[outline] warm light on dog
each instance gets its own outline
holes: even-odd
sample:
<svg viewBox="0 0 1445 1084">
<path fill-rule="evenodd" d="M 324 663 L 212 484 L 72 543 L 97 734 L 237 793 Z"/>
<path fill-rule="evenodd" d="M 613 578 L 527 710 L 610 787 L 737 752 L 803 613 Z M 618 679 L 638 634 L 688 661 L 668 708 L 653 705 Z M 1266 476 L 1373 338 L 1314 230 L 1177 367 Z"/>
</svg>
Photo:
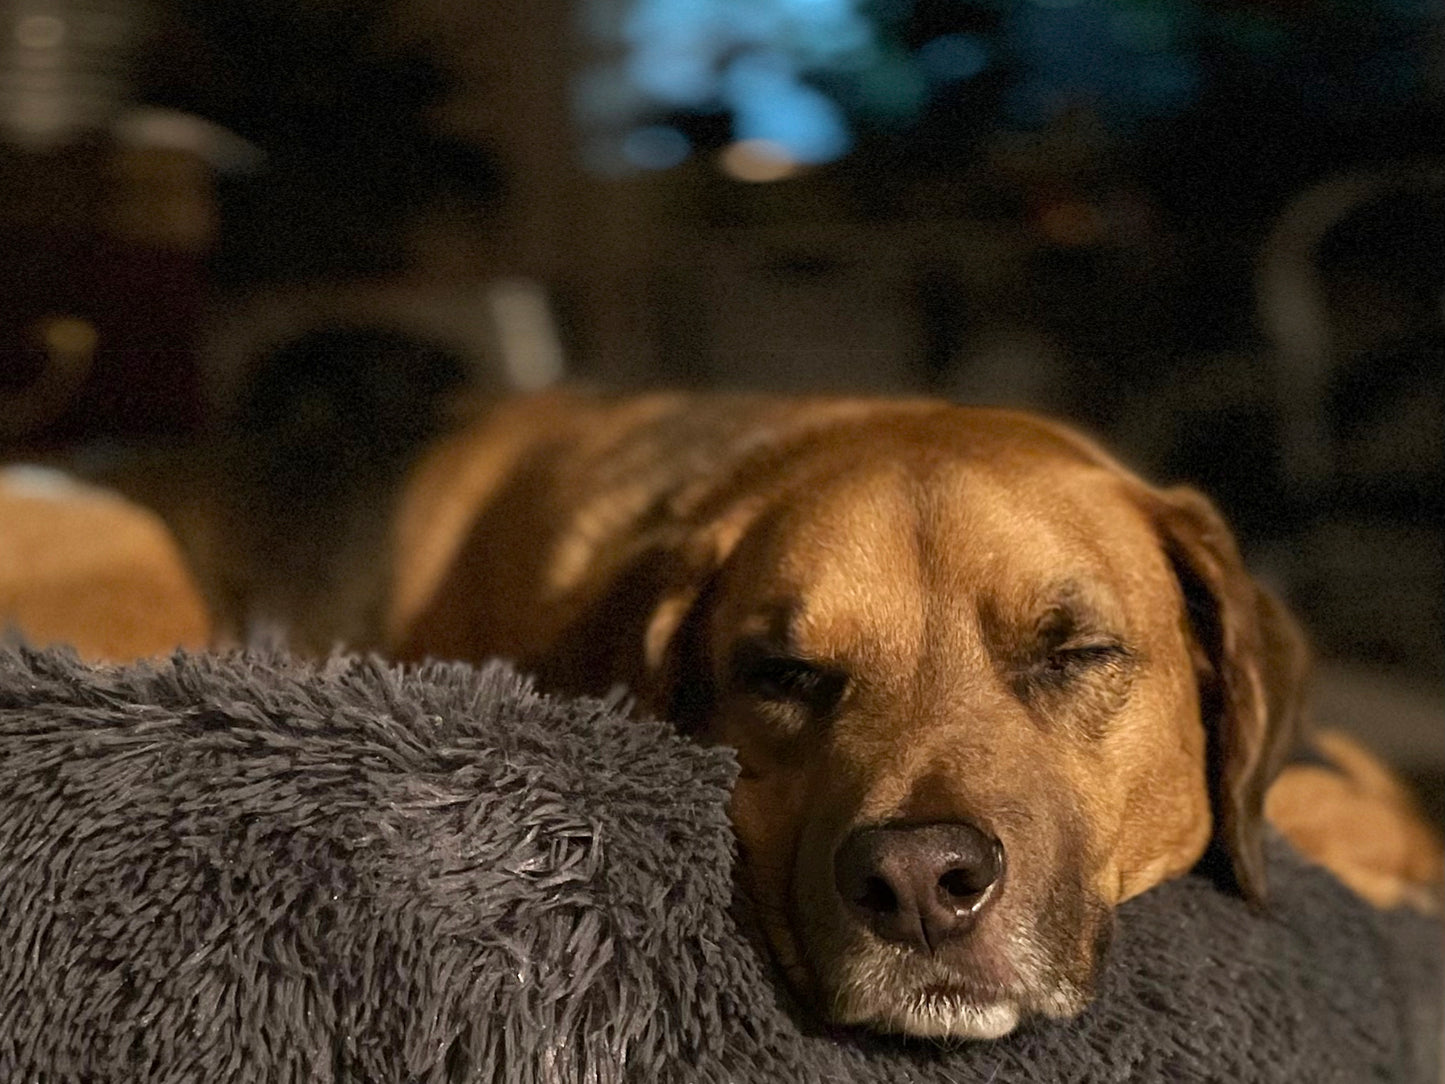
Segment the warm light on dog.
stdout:
<svg viewBox="0 0 1445 1084">
<path fill-rule="evenodd" d="M 742 769 L 732 802 L 745 886 L 778 961 L 803 999 L 834 1021 L 920 1036 L 984 1038 L 1005 1034 L 1029 1016 L 1071 1016 L 1088 1003 L 1120 902 L 1206 860 L 1222 882 L 1256 900 L 1264 896 L 1261 836 L 1266 792 L 1294 743 L 1304 656 L 1290 620 L 1244 571 L 1228 531 L 1205 500 L 1189 491 L 1151 489 L 1076 434 L 1027 415 L 922 402 L 659 396 L 614 402 L 546 395 L 501 406 L 437 450 L 416 476 L 400 525 L 393 637 L 403 654 L 477 659 L 500 653 L 538 672 L 545 688 L 596 693 L 625 681 L 648 709 L 737 752 Z"/>
</svg>

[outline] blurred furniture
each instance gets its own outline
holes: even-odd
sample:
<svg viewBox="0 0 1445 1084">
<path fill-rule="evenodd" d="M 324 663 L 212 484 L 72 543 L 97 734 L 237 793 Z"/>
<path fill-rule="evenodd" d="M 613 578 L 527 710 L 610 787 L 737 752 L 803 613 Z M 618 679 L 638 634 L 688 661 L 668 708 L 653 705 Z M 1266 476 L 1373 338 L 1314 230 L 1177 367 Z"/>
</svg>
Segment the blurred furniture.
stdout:
<svg viewBox="0 0 1445 1084">
<path fill-rule="evenodd" d="M 12 452 L 189 431 L 199 422 L 202 404 L 196 348 L 207 292 L 205 261 L 214 232 L 210 165 L 196 152 L 182 147 L 99 138 L 47 151 L 0 149 L 0 274 L 8 286 L 0 300 L 0 448 Z"/>
<path fill-rule="evenodd" d="M 1256 294 L 1260 326 L 1271 348 L 1283 437 L 1284 467 L 1291 478 L 1320 497 L 1336 478 L 1364 473 L 1378 475 L 1362 481 L 1394 487 L 1402 474 L 1406 485 L 1422 485 L 1421 473 L 1434 473 L 1438 484 L 1442 456 L 1440 419 L 1426 416 L 1403 430 L 1417 439 L 1398 450 L 1353 448 L 1332 416 L 1340 412 L 1336 402 L 1353 364 L 1400 368 L 1433 345 L 1437 353 L 1445 319 L 1445 160 L 1393 164 L 1327 178 L 1301 191 L 1277 217 L 1261 249 L 1256 269 Z"/>
<path fill-rule="evenodd" d="M 243 397 L 248 383 L 269 353 L 314 334 L 370 333 L 428 344 L 454 353 L 464 366 L 467 386 L 487 391 L 536 390 L 561 378 L 567 365 L 549 293 L 537 280 L 518 276 L 491 278 L 416 275 L 365 281 L 334 281 L 287 284 L 230 295 L 208 321 L 199 352 L 208 406 L 222 423 Z M 369 377 L 358 369 L 358 381 Z"/>
<path fill-rule="evenodd" d="M 1262 249 L 1256 273 L 1260 323 L 1270 346 L 1273 405 L 1280 421 L 1282 466 L 1300 530 L 1290 543 L 1288 583 L 1294 602 L 1316 629 L 1319 645 L 1327 654 L 1409 668 L 1438 680 L 1445 670 L 1445 618 L 1440 603 L 1445 587 L 1439 518 L 1445 509 L 1445 175 L 1445 160 L 1398 163 L 1327 178 L 1303 190 L 1279 215 Z"/>
<path fill-rule="evenodd" d="M 926 387 L 941 391 L 965 376 L 959 364 L 1008 343 L 1031 338 L 1019 296 L 1024 292 L 1032 241 L 1020 231 L 1002 223 L 957 219 L 913 222 L 803 224 L 711 229 L 675 241 L 664 255 L 640 272 L 649 304 L 637 330 L 652 364 L 637 376 L 643 381 L 795 392 L 811 391 L 912 392 Z M 1048 365 L 1050 358 L 1019 354 L 1012 376 L 1027 385 L 1035 367 Z"/>
<path fill-rule="evenodd" d="M 103 438 L 115 439 L 185 431 L 199 419 L 200 397 L 194 345 L 206 289 L 201 250 L 157 243 L 126 228 L 124 198 L 107 191 L 113 170 L 127 167 L 96 147 L 37 156 L 9 156 L 0 162 L 0 276 L 8 285 L 0 299 L 0 446 L 8 451 L 35 450 Z"/>
<path fill-rule="evenodd" d="M 10 453 L 190 429 L 198 420 L 200 399 L 193 347 L 205 290 L 203 263 L 216 231 L 210 164 L 195 137 L 205 122 L 134 110 L 131 61 L 150 24 L 148 6 L 138 0 L 17 0 L 0 11 L 0 282 L 0 451 Z"/>
</svg>

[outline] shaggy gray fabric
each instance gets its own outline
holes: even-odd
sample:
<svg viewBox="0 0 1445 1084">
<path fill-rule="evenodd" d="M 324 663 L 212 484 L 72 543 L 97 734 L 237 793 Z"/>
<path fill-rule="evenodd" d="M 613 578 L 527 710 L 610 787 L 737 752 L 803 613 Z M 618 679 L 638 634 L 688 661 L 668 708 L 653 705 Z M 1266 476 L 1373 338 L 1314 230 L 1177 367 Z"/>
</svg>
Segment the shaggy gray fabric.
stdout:
<svg viewBox="0 0 1445 1084">
<path fill-rule="evenodd" d="M 88 669 L 64 655 L 0 649 L 0 1081 L 377 1081 L 848 1081 L 946 1082 L 1027 1081 L 1427 1081 L 1439 1052 L 1439 926 L 1404 915 L 1378 915 L 1285 853 L 1274 853 L 1275 917 L 1261 917 L 1190 877 L 1126 904 L 1099 1000 L 1079 1021 L 1031 1027 L 998 1042 L 950 1048 L 818 1031 L 797 1019 L 735 916 L 725 799 L 735 770 L 730 754 L 685 743 L 661 725 L 629 721 L 603 702 L 544 699 L 504 667 L 390 669 L 377 662 L 338 658 L 317 669 L 273 653 L 178 657 L 154 668 Z"/>
</svg>

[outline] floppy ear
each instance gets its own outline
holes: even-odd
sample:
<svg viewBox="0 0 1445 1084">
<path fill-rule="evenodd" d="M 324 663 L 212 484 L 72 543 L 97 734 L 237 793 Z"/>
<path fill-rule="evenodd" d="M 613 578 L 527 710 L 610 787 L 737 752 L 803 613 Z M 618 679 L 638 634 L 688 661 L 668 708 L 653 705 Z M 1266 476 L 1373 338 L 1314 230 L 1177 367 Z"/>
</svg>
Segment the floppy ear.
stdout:
<svg viewBox="0 0 1445 1084">
<path fill-rule="evenodd" d="M 1206 497 L 1185 487 L 1162 491 L 1158 520 L 1167 550 L 1183 590 L 1199 676 L 1201 710 L 1206 728 L 1211 799 L 1215 822 L 1214 840 L 1205 862 L 1214 876 L 1253 902 L 1262 903 L 1267 892 L 1262 849 L 1265 793 L 1302 735 L 1302 703 L 1308 656 L 1300 631 L 1281 603 L 1246 572 L 1228 527 Z"/>
<path fill-rule="evenodd" d="M 755 516 L 755 508 L 742 504 L 703 527 L 688 529 L 686 538 L 663 546 L 662 562 L 667 568 L 665 585 L 657 596 L 646 625 L 643 640 L 643 675 L 639 683 L 643 701 L 685 733 L 697 733 L 704 727 L 715 700 L 716 690 L 708 642 L 708 620 L 718 593 L 723 567 Z"/>
<path fill-rule="evenodd" d="M 707 620 L 718 574 L 716 565 L 691 569 L 692 577 L 676 585 L 660 599 L 649 620 L 644 635 L 644 690 L 642 697 L 654 711 L 685 733 L 696 734 L 703 729 L 715 699 L 715 690 L 707 642 Z"/>
</svg>

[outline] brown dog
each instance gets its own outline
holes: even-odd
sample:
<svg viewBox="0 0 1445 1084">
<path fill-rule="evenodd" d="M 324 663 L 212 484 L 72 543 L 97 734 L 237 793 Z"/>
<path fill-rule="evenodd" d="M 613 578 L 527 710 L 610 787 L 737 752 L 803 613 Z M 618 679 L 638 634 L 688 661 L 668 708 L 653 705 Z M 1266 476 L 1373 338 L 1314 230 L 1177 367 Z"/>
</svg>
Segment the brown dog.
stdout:
<svg viewBox="0 0 1445 1084">
<path fill-rule="evenodd" d="M 1296 743 L 1306 653 L 1290 619 L 1245 572 L 1226 526 L 1196 492 L 1150 488 L 1080 436 L 1029 415 L 928 402 L 662 395 L 613 401 L 550 393 L 490 407 L 420 464 L 401 513 L 391 643 L 403 657 L 515 658 L 551 688 L 596 693 L 625 682 L 649 710 L 738 750 L 742 771 L 731 805 L 749 887 L 777 955 L 800 992 L 835 1020 L 924 1036 L 997 1037 L 1029 1014 L 1069 1016 L 1087 1001 L 1116 904 L 1212 857 L 1222 878 L 1254 900 L 1265 894 L 1261 836 L 1267 791 Z M 1420 894 L 1439 876 L 1439 852 L 1402 797 L 1368 793 L 1369 835 L 1390 834 L 1400 845 L 1382 860 L 1350 845 L 1348 825 L 1334 825 L 1332 865 L 1383 904 Z M 1287 831 L 1309 821 L 1309 779 L 1283 805 Z M 1355 794 L 1351 775 L 1331 784 Z"/>
</svg>

